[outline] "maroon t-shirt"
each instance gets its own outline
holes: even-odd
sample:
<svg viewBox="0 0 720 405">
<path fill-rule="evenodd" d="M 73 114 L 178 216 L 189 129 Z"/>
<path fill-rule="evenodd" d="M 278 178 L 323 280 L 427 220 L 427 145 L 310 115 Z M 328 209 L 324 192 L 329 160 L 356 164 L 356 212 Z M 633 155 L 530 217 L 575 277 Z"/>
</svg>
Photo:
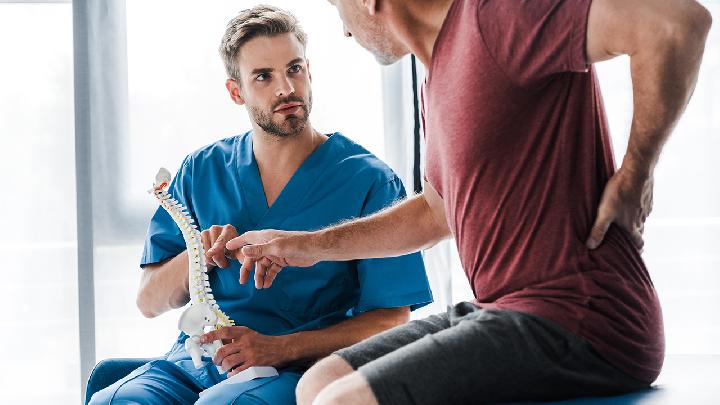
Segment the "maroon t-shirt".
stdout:
<svg viewBox="0 0 720 405">
<path fill-rule="evenodd" d="M 528 312 L 555 322 L 589 341 L 601 356 L 630 375 L 649 383 L 659 375 L 664 353 L 662 317 L 656 293 L 640 254 L 627 234 L 617 226 L 611 226 L 599 248 L 591 251 L 585 247 L 605 184 L 614 172 L 614 161 L 600 92 L 593 68 L 588 65 L 585 52 L 587 17 L 591 0 L 455 0 L 436 41 L 424 93 L 424 116 L 427 146 L 427 179 L 443 198 L 448 222 L 454 234 L 463 267 L 469 279 L 479 306 Z"/>
</svg>

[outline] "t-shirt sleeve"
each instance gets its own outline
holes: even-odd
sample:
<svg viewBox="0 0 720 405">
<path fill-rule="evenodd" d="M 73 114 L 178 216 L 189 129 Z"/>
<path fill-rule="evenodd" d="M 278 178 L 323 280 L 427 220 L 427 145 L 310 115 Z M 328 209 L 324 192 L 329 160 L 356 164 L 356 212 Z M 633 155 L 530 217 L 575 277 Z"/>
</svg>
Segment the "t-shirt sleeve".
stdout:
<svg viewBox="0 0 720 405">
<path fill-rule="evenodd" d="M 148 264 L 157 263 L 182 253 L 186 248 L 185 242 L 182 233 L 171 217 L 162 207 L 158 206 L 157 210 L 151 219 L 148 229 L 140 265 L 143 267 Z M 191 194 L 191 161 L 189 157 L 184 160 L 184 162 L 173 179 L 168 189 L 170 195 L 186 207 L 196 223 L 198 223 L 191 204 L 189 204 L 189 197 Z"/>
<path fill-rule="evenodd" d="M 592 0 L 536 0 L 532 1 L 510 0 L 479 0 L 478 5 L 478 24 L 485 45 L 499 67 L 513 81 L 521 85 L 527 85 L 559 72 L 587 72 L 588 64 L 586 53 L 586 36 L 589 7 Z"/>
<path fill-rule="evenodd" d="M 360 291 L 360 296 L 357 306 L 352 310 L 356 314 L 379 308 L 388 308 L 408 306 L 413 310 L 432 302 L 432 296 L 421 254 L 418 252 L 397 257 L 358 260 L 357 268 Z M 407 196 L 400 180 L 395 176 L 393 180 L 371 191 L 362 211 L 363 217 L 372 214 L 390 205 L 394 202 Z"/>
</svg>

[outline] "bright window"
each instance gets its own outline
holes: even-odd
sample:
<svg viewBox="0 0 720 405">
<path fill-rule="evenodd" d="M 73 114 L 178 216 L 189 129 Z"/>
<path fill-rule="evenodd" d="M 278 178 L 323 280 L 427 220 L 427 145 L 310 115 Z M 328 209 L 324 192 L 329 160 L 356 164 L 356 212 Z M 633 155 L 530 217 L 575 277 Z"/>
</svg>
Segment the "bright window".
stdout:
<svg viewBox="0 0 720 405">
<path fill-rule="evenodd" d="M 0 345 L 3 349 L 0 377 L 0 403 L 15 404 L 59 403 L 78 403 L 80 399 L 75 182 L 73 96 L 72 12 L 70 4 L 0 4 L 0 56 L 0 139 L 2 184 L 0 207 L 4 231 L 0 236 L 0 254 L 3 258 L 3 292 L 0 296 L 0 307 L 3 311 Z M 42 381 L 42 389 L 38 389 L 38 380 Z"/>
</svg>

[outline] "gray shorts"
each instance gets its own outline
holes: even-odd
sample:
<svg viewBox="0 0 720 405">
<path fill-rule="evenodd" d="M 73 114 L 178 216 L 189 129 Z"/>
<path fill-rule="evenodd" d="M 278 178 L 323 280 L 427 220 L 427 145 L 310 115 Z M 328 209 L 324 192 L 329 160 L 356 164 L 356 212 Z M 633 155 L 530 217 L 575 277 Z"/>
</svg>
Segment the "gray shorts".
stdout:
<svg viewBox="0 0 720 405">
<path fill-rule="evenodd" d="M 582 396 L 614 395 L 646 388 L 650 385 L 635 379 L 618 370 L 598 355 L 589 343 L 554 323 L 532 315 L 507 310 L 482 310 L 466 302 L 449 309 L 447 313 L 409 322 L 336 352 L 366 378 L 380 404 L 469 404 L 537 400 L 557 400 Z"/>
</svg>

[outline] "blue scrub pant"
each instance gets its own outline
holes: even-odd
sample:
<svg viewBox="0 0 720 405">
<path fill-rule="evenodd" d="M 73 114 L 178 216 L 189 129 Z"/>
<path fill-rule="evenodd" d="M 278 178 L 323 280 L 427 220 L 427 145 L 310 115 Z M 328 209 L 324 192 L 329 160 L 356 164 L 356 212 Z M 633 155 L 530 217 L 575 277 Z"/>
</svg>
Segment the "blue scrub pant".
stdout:
<svg viewBox="0 0 720 405">
<path fill-rule="evenodd" d="M 226 378 L 226 374 L 220 375 L 210 359 L 205 359 L 205 367 L 196 370 L 184 348 L 184 339 L 180 339 L 164 360 L 154 360 L 138 368 L 125 377 L 93 395 L 89 403 L 92 405 L 105 404 L 243 404 L 271 405 L 295 404 L 295 388 L 303 372 L 296 369 L 280 370 L 278 376 L 257 379 L 237 384 L 226 384 L 199 397 L 199 392 L 220 382 Z"/>
</svg>

